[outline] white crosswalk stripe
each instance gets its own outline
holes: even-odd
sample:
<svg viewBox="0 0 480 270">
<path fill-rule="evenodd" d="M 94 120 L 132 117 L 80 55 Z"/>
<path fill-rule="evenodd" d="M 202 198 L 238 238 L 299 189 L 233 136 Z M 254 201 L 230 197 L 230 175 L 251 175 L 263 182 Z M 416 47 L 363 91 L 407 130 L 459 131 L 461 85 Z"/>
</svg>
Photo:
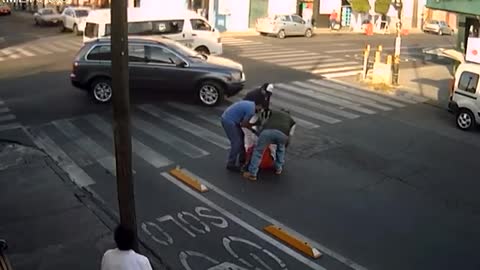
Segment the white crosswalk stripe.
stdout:
<svg viewBox="0 0 480 270">
<path fill-rule="evenodd" d="M 17 121 L 17 117 L 13 114 L 11 112 L 10 108 L 6 106 L 5 102 L 1 100 L 0 101 L 0 131 L 12 130 L 13 129 L 22 128 L 23 126 Z"/>
<path fill-rule="evenodd" d="M 81 47 L 83 43 L 81 40 L 75 39 L 56 39 L 52 40 L 46 39 L 39 41 L 33 41 L 5 48 L 0 50 L 0 62 L 16 60 L 31 57 L 42 55 L 47 55 L 57 53 L 61 53 L 74 52 L 78 51 Z"/>
<path fill-rule="evenodd" d="M 354 62 L 347 59 L 337 58 L 330 56 L 303 50 L 297 50 L 289 48 L 239 38 L 229 38 L 223 40 L 223 44 L 228 48 L 230 46 L 236 50 L 240 49 L 239 56 L 282 66 L 285 66 L 294 69 L 329 78 L 333 78 L 350 76 L 354 76 L 362 71 L 362 67 L 359 62 Z"/>
<path fill-rule="evenodd" d="M 136 173 L 141 173 L 138 166 L 148 166 L 161 171 L 176 165 L 179 160 L 209 158 L 213 155 L 229 149 L 230 145 L 221 125 L 221 115 L 228 105 L 213 108 L 208 108 L 176 102 L 167 102 L 160 105 L 147 104 L 137 105 L 132 109 L 132 146 L 135 157 L 134 167 Z M 421 101 L 420 97 L 409 95 L 398 96 L 373 92 L 343 85 L 327 80 L 314 79 L 303 81 L 295 81 L 287 83 L 276 83 L 274 93 L 271 100 L 271 108 L 276 109 L 284 108 L 289 110 L 299 127 L 297 132 L 315 129 L 324 129 L 330 126 L 357 120 L 377 113 L 381 113 L 403 108 Z M 112 124 L 107 120 L 111 118 L 109 113 L 104 114 L 91 114 L 72 119 L 54 121 L 45 125 L 31 128 L 37 144 L 58 161 L 79 185 L 87 186 L 95 183 L 94 172 L 99 169 L 106 170 L 112 175 L 116 173 L 114 159 L 112 152 L 113 138 Z M 247 91 L 243 91 L 237 95 L 229 98 L 230 101 L 242 100 Z M 0 109 L 0 113 L 9 113 L 9 109 Z M 11 116 L 4 119 L 15 119 Z M 163 146 L 168 146 L 168 150 Z"/>
</svg>

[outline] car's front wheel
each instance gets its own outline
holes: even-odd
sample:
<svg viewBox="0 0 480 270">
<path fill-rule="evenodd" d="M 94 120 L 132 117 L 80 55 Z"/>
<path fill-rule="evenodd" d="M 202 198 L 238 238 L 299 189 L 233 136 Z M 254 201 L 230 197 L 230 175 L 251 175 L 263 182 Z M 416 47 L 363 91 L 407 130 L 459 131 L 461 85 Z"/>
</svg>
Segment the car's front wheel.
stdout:
<svg viewBox="0 0 480 270">
<path fill-rule="evenodd" d="M 456 118 L 457 127 L 462 130 L 467 131 L 473 129 L 475 125 L 475 119 L 473 114 L 470 110 L 464 109 L 462 109 L 457 113 Z"/>
<path fill-rule="evenodd" d="M 311 29 L 307 29 L 305 33 L 305 37 L 310 38 L 313 36 L 313 33 Z"/>
<path fill-rule="evenodd" d="M 280 30 L 277 35 L 278 38 L 283 39 L 286 37 L 286 34 L 284 30 Z"/>
<path fill-rule="evenodd" d="M 210 55 L 210 52 L 208 48 L 204 46 L 200 46 L 196 48 L 195 51 L 197 51 L 199 53 L 206 55 Z"/>
<path fill-rule="evenodd" d="M 92 97 L 96 102 L 101 103 L 107 103 L 111 101 L 113 92 L 112 87 L 111 80 L 107 78 L 100 78 L 94 80 L 91 85 L 90 92 Z"/>
<path fill-rule="evenodd" d="M 205 81 L 201 83 L 200 84 L 197 91 L 197 95 L 198 99 L 202 105 L 208 106 L 212 107 L 217 105 L 221 102 L 223 101 L 224 95 L 224 88 L 220 83 L 213 81 L 208 80 L 210 81 Z"/>
</svg>

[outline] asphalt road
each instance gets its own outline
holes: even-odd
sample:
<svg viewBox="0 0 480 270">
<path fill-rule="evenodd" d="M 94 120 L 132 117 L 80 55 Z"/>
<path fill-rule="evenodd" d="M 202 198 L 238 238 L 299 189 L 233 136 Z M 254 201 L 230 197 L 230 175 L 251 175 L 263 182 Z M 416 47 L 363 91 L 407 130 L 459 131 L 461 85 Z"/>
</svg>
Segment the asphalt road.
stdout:
<svg viewBox="0 0 480 270">
<path fill-rule="evenodd" d="M 268 81 L 276 82 L 277 89 L 272 101 L 274 107 L 287 107 L 298 120 L 299 128 L 288 151 L 285 173 L 279 177 L 263 171 L 256 183 L 223 169 L 228 144 L 217 118 L 226 105 L 214 110 L 191 105 L 182 98 L 153 93 L 134 94 L 133 112 L 134 162 L 138 221 L 142 239 L 174 269 L 225 269 L 236 264 L 237 269 L 382 269 L 478 269 L 477 243 L 480 239 L 480 201 L 477 194 L 476 162 L 480 145 L 478 130 L 468 134 L 455 129 L 453 117 L 443 109 L 424 104 L 424 100 L 415 96 L 396 96 L 367 92 L 330 82 L 312 71 L 326 68 L 335 58 L 348 62 L 347 52 L 327 52 L 341 49 L 355 52 L 368 38 L 359 35 L 325 34 L 310 39 L 296 38 L 282 40 L 260 37 L 225 38 L 225 55 L 241 62 L 245 67 L 249 87 Z M 111 111 L 109 106 L 93 105 L 84 94 L 70 86 L 68 77 L 77 37 L 48 30 L 52 35 L 45 39 L 31 39 L 37 29 L 15 15 L 4 20 L 26 31 L 13 47 L 37 48 L 34 56 L 8 57 L 0 63 L 0 110 L 12 118 L 9 123 L 25 127 L 42 147 L 67 171 L 74 181 L 98 194 L 112 210 L 117 208 L 111 130 Z M 290 248 L 265 232 L 264 227 L 272 224 L 287 229 L 319 250 L 324 255 L 314 260 Z M 272 55 L 250 52 L 249 44 L 257 49 L 264 46 L 264 51 L 306 51 L 312 59 L 324 59 L 323 67 L 305 71 L 297 66 L 280 63 Z M 195 175 L 210 189 L 202 194 L 187 187 L 169 173 L 177 165 Z M 451 38 L 426 35 L 409 35 L 402 45 L 423 47 L 449 42 Z M 0 132 L 0 139 L 15 139 L 23 129 L 11 129 Z M 386 43 L 389 37 L 375 35 L 371 42 Z M 3 29 L 7 38 L 19 34 Z M 429 65 L 440 64 L 441 62 L 425 61 Z"/>
</svg>

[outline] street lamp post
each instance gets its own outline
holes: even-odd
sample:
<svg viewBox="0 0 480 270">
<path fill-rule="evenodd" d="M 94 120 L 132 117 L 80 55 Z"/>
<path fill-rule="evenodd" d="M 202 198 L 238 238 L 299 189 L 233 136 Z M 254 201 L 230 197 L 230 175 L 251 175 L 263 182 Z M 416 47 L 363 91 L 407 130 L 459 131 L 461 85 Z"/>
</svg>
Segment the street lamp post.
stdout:
<svg viewBox="0 0 480 270">
<path fill-rule="evenodd" d="M 398 21 L 396 25 L 396 31 L 397 35 L 395 41 L 395 51 L 394 55 L 393 74 L 393 83 L 394 85 L 398 85 L 399 73 L 400 57 L 401 43 L 401 29 L 402 27 L 401 16 L 403 5 L 402 0 L 394 0 L 394 5 L 397 10 Z"/>
</svg>

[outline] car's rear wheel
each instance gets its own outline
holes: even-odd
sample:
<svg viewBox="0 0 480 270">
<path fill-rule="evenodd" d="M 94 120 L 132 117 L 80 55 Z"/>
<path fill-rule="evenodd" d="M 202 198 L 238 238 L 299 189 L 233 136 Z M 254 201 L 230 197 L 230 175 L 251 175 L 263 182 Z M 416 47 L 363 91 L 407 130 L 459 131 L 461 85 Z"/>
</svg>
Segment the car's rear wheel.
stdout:
<svg viewBox="0 0 480 270">
<path fill-rule="evenodd" d="M 210 55 L 210 52 L 207 47 L 203 46 L 200 46 L 196 48 L 195 51 L 197 51 L 199 53 L 206 55 Z"/>
<path fill-rule="evenodd" d="M 305 37 L 310 38 L 313 36 L 313 33 L 311 29 L 307 29 L 305 33 Z"/>
<path fill-rule="evenodd" d="M 92 82 L 90 90 L 92 97 L 96 102 L 101 103 L 107 103 L 111 101 L 113 93 L 112 87 L 111 80 L 107 78 L 99 78 L 97 79 L 96 79 Z"/>
<path fill-rule="evenodd" d="M 284 30 L 280 30 L 277 35 L 278 38 L 283 39 L 286 37 L 285 31 Z"/>
<path fill-rule="evenodd" d="M 473 129 L 475 125 L 475 119 L 473 114 L 470 110 L 464 109 L 462 109 L 457 113 L 456 118 L 456 123 L 458 128 L 462 130 L 467 131 Z"/>
<path fill-rule="evenodd" d="M 219 103 L 223 101 L 224 95 L 224 87 L 220 83 L 213 81 L 209 80 L 201 83 L 199 85 L 197 92 L 197 97 L 201 104 L 206 106 L 210 106 L 210 107 L 218 105 Z"/>
</svg>

